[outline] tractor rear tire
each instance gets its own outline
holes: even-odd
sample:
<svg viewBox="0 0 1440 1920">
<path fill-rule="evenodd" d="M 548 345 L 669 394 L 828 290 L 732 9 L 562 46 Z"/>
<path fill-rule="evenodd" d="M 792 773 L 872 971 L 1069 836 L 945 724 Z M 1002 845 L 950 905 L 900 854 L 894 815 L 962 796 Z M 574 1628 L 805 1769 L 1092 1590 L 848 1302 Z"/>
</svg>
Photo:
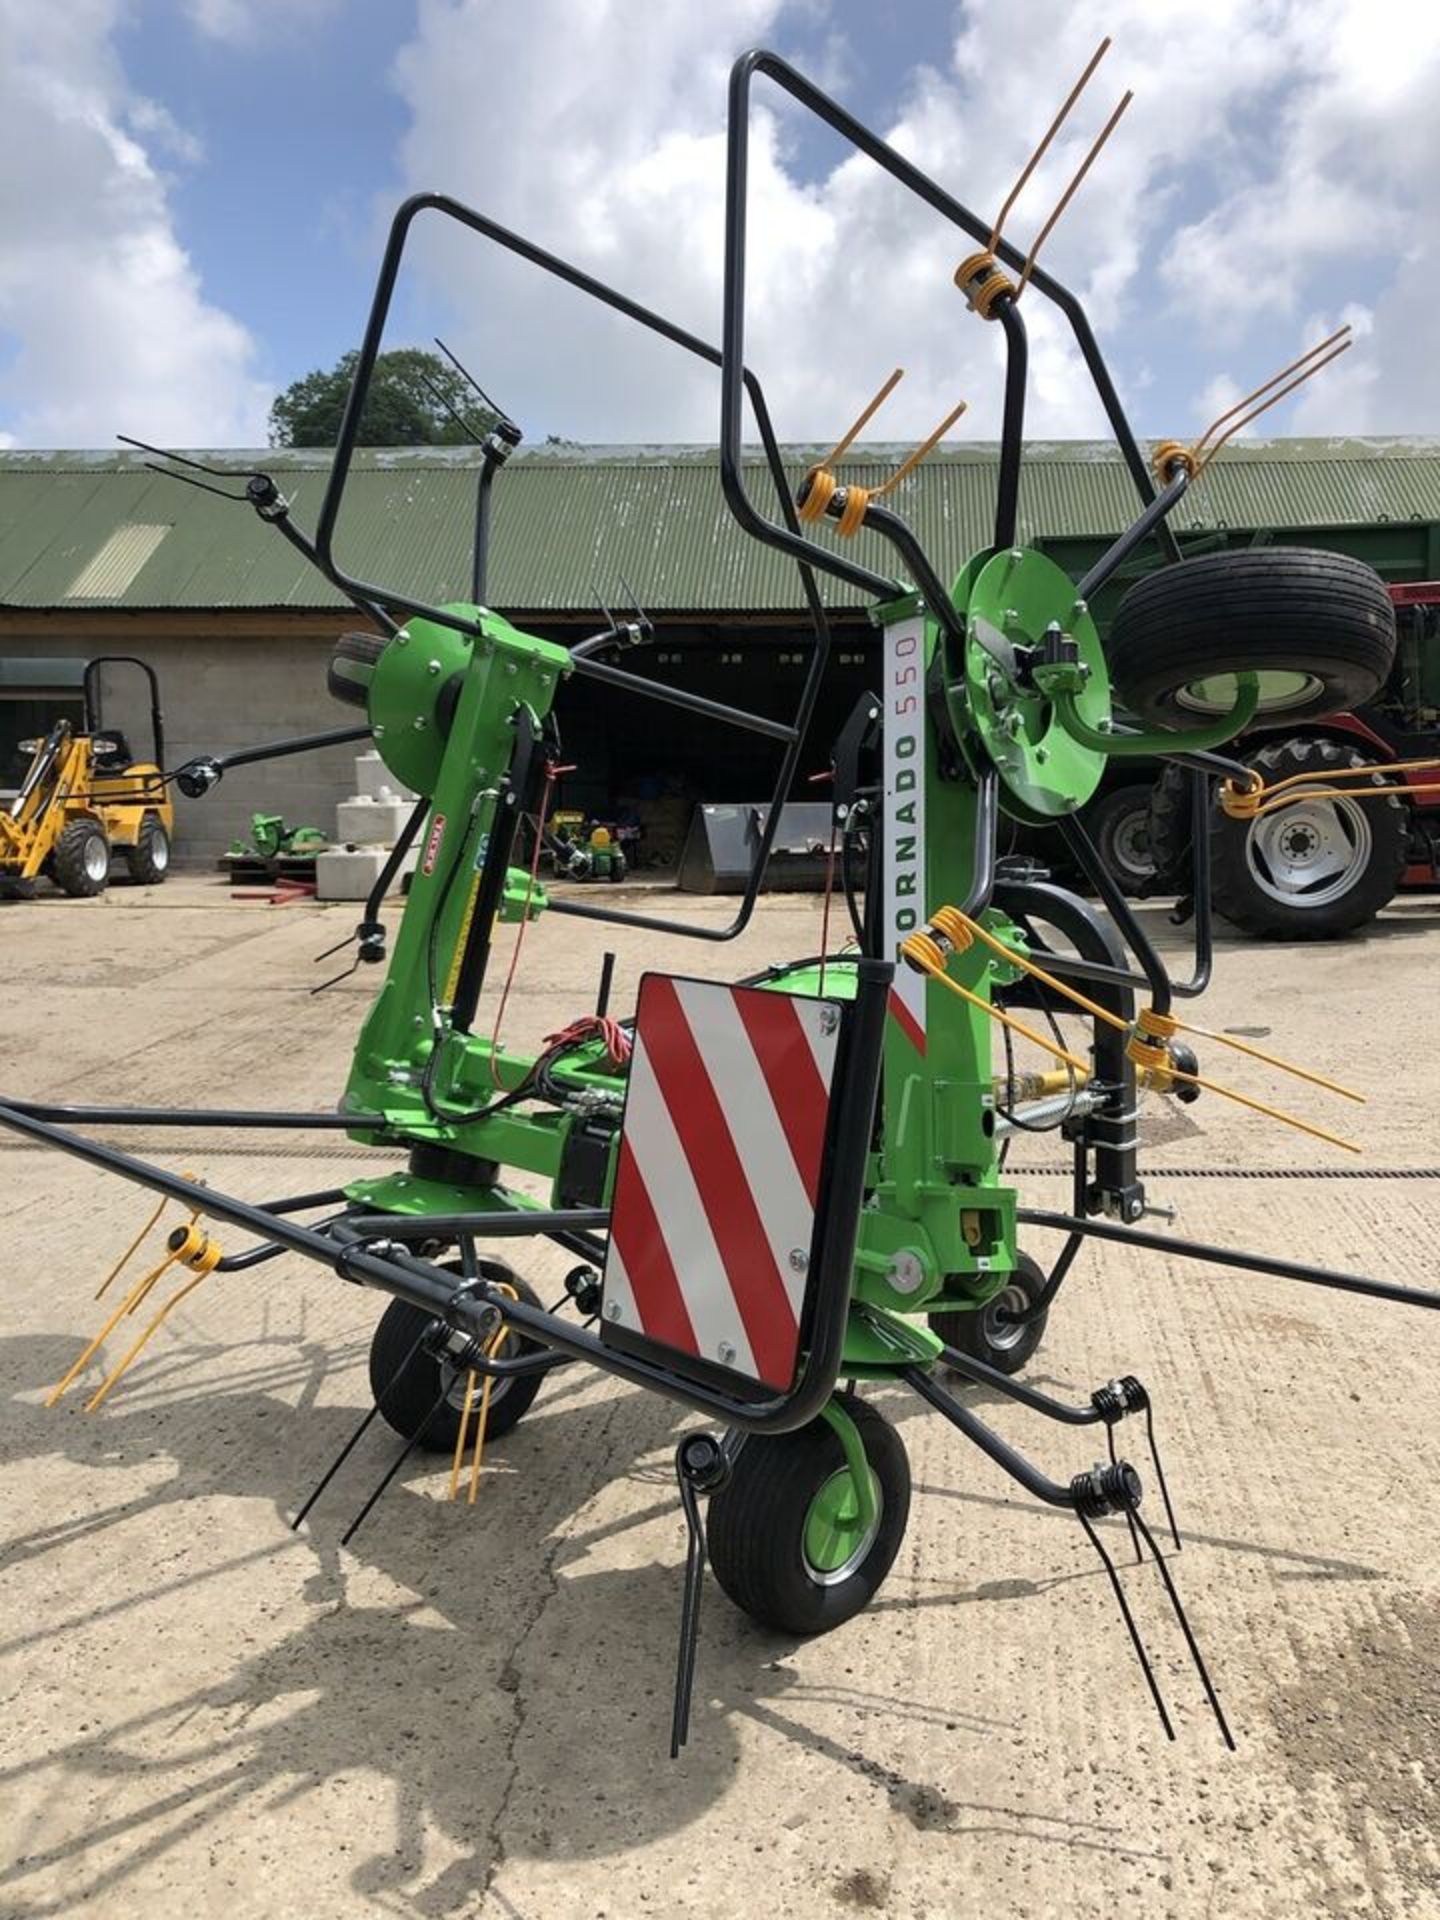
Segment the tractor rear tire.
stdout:
<svg viewBox="0 0 1440 1920">
<path fill-rule="evenodd" d="M 72 822 L 63 829 L 50 858 L 49 871 L 56 884 L 70 897 L 94 897 L 103 892 L 108 882 L 110 847 L 103 828 L 93 818 L 82 818 Z"/>
<path fill-rule="evenodd" d="M 1217 805 L 1211 816 L 1212 899 L 1216 911 L 1242 932 L 1278 939 L 1332 938 L 1353 932 L 1371 920 L 1394 896 L 1407 863 L 1408 813 L 1398 799 L 1356 800 L 1341 798 L 1302 800 L 1250 821 L 1230 819 Z M 1268 785 L 1300 773 L 1332 773 L 1373 764 L 1356 752 L 1323 737 L 1296 737 L 1269 745 L 1247 759 Z"/>
<path fill-rule="evenodd" d="M 1285 727 L 1356 707 L 1374 696 L 1390 672 L 1396 645 L 1395 613 L 1385 589 L 1375 571 L 1352 556 L 1294 548 L 1264 547 L 1201 556 L 1171 565 L 1141 579 L 1122 597 L 1105 646 L 1116 699 L 1145 721 L 1182 731 L 1229 709 L 1234 701 L 1234 676 L 1249 669 L 1262 674 L 1262 708 L 1251 727 Z"/>
<path fill-rule="evenodd" d="M 1021 1322 L 1000 1317 L 1003 1310 L 1023 1311 L 1032 1307 L 1045 1288 L 1046 1274 L 1036 1261 L 1027 1254 L 1018 1251 L 1016 1267 L 1008 1277 L 1006 1285 L 982 1307 L 929 1314 L 928 1326 L 946 1345 L 1007 1375 L 1017 1374 L 1035 1354 L 1043 1338 L 1048 1318 L 1048 1308 L 1034 1319 Z"/>
<path fill-rule="evenodd" d="M 731 1476 L 710 1498 L 707 1526 L 708 1553 L 717 1581 L 735 1605 L 762 1626 L 797 1635 L 819 1634 L 843 1624 L 866 1606 L 890 1570 L 905 1532 L 912 1479 L 905 1447 L 897 1432 L 877 1410 L 847 1391 L 835 1396 L 859 1430 L 879 1507 L 872 1527 L 862 1533 L 845 1508 L 855 1500 L 840 1439 L 823 1415 L 790 1433 L 748 1436 L 735 1459 Z"/>
<path fill-rule="evenodd" d="M 327 691 L 338 700 L 363 710 L 367 708 L 370 683 L 376 666 L 388 643 L 387 636 L 361 632 L 345 632 L 336 641 L 327 671 Z"/>
<path fill-rule="evenodd" d="M 371 1390 L 385 1421 L 406 1440 L 418 1435 L 417 1446 L 425 1452 L 452 1453 L 458 1441 L 467 1379 L 466 1373 L 415 1345 L 437 1317 L 398 1298 L 390 1301 L 375 1329 L 368 1361 Z M 540 1374 L 504 1376 L 492 1382 L 486 1418 L 486 1440 L 497 1439 L 512 1430 L 526 1413 L 540 1388 Z M 539 1299 L 526 1281 L 507 1269 L 501 1276 L 525 1304 L 538 1307 Z M 510 1335 L 497 1357 L 510 1358 L 534 1349 L 534 1343 Z M 470 1432 L 474 1434 L 483 1382 L 478 1382 L 472 1405 Z M 437 1405 L 443 1387 L 446 1397 Z"/>
<path fill-rule="evenodd" d="M 167 877 L 170 865 L 170 839 L 162 823 L 155 815 L 147 815 L 143 822 L 135 845 L 124 851 L 131 879 L 137 884 L 152 885 L 161 884 Z"/>
</svg>

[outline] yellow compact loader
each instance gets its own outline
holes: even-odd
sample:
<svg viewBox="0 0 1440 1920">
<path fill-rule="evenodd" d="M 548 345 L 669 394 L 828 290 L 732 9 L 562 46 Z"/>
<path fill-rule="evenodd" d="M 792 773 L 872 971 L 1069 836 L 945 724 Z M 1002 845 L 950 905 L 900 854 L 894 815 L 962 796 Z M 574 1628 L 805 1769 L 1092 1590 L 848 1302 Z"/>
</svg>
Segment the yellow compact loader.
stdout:
<svg viewBox="0 0 1440 1920">
<path fill-rule="evenodd" d="M 59 720 L 45 739 L 33 743 L 33 757 L 15 799 L 0 814 L 0 890 L 28 892 L 41 874 L 71 896 L 96 896 L 108 883 L 112 853 L 122 852 L 134 880 L 157 885 L 168 873 L 175 812 L 163 776 L 163 725 L 156 674 L 150 666 L 132 656 L 101 656 L 87 663 L 83 683 L 84 729 L 76 733 L 69 720 Z M 150 685 L 153 759 L 136 762 L 123 734 L 102 724 L 97 670 L 108 664 L 135 665 L 146 675 Z"/>
</svg>

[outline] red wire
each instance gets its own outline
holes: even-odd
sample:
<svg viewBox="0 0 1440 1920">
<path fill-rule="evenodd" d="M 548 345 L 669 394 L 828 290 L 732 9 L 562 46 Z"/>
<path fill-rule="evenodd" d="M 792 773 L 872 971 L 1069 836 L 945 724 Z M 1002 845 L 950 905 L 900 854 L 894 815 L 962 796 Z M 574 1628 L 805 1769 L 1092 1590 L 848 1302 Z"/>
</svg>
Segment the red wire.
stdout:
<svg viewBox="0 0 1440 1920">
<path fill-rule="evenodd" d="M 832 825 L 825 883 L 821 938 L 821 953 L 818 988 L 818 996 L 824 996 L 832 898 L 833 894 L 837 828 L 832 818 Z"/>
<path fill-rule="evenodd" d="M 493 1085 L 498 1092 L 508 1092 L 498 1075 L 497 1060 L 501 1027 L 529 921 L 529 910 L 538 878 L 538 870 L 543 844 L 543 826 L 548 815 L 551 792 L 559 769 L 547 763 L 544 788 L 535 831 L 533 856 L 528 878 L 524 908 L 492 1031 L 489 1070 Z"/>
</svg>

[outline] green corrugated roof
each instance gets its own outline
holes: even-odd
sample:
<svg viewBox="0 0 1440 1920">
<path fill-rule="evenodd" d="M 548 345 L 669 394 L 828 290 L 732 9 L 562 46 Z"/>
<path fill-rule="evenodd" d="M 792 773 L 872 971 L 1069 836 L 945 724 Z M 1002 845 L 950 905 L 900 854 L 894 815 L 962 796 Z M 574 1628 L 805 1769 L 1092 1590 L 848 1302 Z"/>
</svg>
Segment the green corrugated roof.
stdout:
<svg viewBox="0 0 1440 1920">
<path fill-rule="evenodd" d="M 789 609 L 800 601 L 793 565 L 741 534 L 722 501 L 713 449 L 544 447 L 516 455 L 496 484 L 490 598 L 499 607 L 536 612 L 594 608 L 598 600 L 621 598 L 621 574 L 652 612 Z M 0 452 L 0 605 L 53 609 L 320 609 L 344 604 L 340 595 L 252 513 L 148 470 L 140 455 Z M 1440 521 L 1440 439 L 1255 441 L 1231 446 L 1175 517 L 1181 531 L 1263 527 L 1284 530 Z M 356 573 L 430 601 L 464 597 L 477 461 L 470 449 L 367 451 L 356 458 L 341 527 L 340 556 Z M 1134 516 L 1136 498 L 1113 446 L 1085 443 L 1034 443 L 1026 450 L 1021 538 L 1108 537 Z M 971 445 L 940 451 L 890 497 L 944 574 L 988 542 L 997 464 L 995 446 Z M 275 451 L 202 456 L 239 474 L 257 464 L 275 475 L 302 526 L 313 526 L 328 471 L 329 454 Z M 889 473 L 909 449 L 866 445 L 845 462 L 845 476 L 872 486 Z M 881 573 L 894 570 L 888 548 L 863 534 L 852 550 Z M 793 483 L 821 450 L 792 447 L 785 456 Z M 752 482 L 757 500 L 774 502 L 761 468 Z M 837 604 L 856 597 L 832 581 L 826 595 Z"/>
</svg>

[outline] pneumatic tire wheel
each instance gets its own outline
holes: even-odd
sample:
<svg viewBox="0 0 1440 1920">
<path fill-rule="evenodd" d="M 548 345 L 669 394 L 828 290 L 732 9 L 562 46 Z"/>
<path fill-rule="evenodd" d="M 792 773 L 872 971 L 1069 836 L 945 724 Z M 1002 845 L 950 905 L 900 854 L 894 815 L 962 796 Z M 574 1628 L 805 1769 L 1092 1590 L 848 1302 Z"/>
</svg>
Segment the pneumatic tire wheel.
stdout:
<svg viewBox="0 0 1440 1920">
<path fill-rule="evenodd" d="M 66 826 L 57 841 L 50 859 L 50 872 L 56 884 L 68 895 L 75 897 L 95 897 L 104 890 L 108 881 L 110 849 L 106 833 L 94 819 L 79 819 Z"/>
<path fill-rule="evenodd" d="M 170 843 L 168 834 L 159 819 L 148 815 L 143 823 L 135 845 L 126 850 L 126 859 L 131 878 L 138 884 L 154 885 L 162 883 L 167 876 L 170 864 Z"/>
<path fill-rule="evenodd" d="M 1408 812 L 1399 799 L 1322 798 L 1303 798 L 1249 821 L 1231 819 L 1217 805 L 1211 819 L 1212 900 L 1216 910 L 1241 931 L 1276 938 L 1324 938 L 1351 933 L 1372 919 L 1393 897 L 1407 863 Z M 1268 786 L 1298 773 L 1330 774 L 1371 764 L 1359 754 L 1326 738 L 1288 738 L 1248 757 Z"/>
<path fill-rule="evenodd" d="M 710 1498 L 707 1525 L 708 1553 L 717 1581 L 735 1605 L 761 1625 L 791 1634 L 811 1635 L 829 1631 L 853 1617 L 868 1604 L 892 1566 L 907 1524 L 911 1481 L 908 1457 L 899 1435 L 883 1416 L 851 1392 L 835 1396 L 862 1438 L 876 1501 L 874 1523 L 861 1527 L 858 1502 L 839 1437 L 823 1415 L 789 1434 L 748 1436 L 736 1459 L 730 1479 Z"/>
<path fill-rule="evenodd" d="M 367 709 L 370 683 L 376 666 L 388 643 L 387 636 L 362 632 L 346 632 L 337 638 L 327 670 L 327 690 L 336 700 L 363 709 Z"/>
<path fill-rule="evenodd" d="M 1395 614 L 1387 593 L 1375 571 L 1351 556 L 1294 548 L 1270 547 L 1211 554 L 1175 563 L 1139 580 L 1120 601 L 1105 646 L 1115 698 L 1146 721 L 1182 731 L 1228 711 L 1235 705 L 1237 673 L 1254 670 L 1261 680 L 1261 707 L 1251 727 L 1283 727 L 1353 708 L 1374 696 L 1389 674 L 1396 645 Z"/>
<path fill-rule="evenodd" d="M 1088 808 L 1082 818 L 1106 867 L 1127 897 L 1140 895 L 1153 877 L 1155 869 L 1149 843 L 1151 789 L 1147 783 L 1132 782 L 1104 794 Z"/>
<path fill-rule="evenodd" d="M 467 1372 L 432 1354 L 425 1345 L 411 1352 L 436 1317 L 400 1299 L 393 1299 L 384 1311 L 373 1335 L 369 1359 L 371 1392 L 387 1424 L 407 1440 L 419 1434 L 417 1445 L 426 1452 L 452 1453 L 458 1439 L 467 1382 Z M 491 1385 L 486 1426 L 486 1440 L 500 1438 L 516 1426 L 539 1392 L 540 1374 L 495 1379 Z M 486 1275 L 514 1287 L 520 1300 L 533 1307 L 540 1304 L 531 1286 L 507 1269 Z M 499 1358 L 510 1358 L 535 1349 L 535 1344 L 512 1334 L 499 1351 Z M 479 1401 L 478 1384 L 471 1420 L 472 1435 Z M 443 1386 L 446 1398 L 436 1408 Z"/>
<path fill-rule="evenodd" d="M 1004 1316 L 1031 1308 L 1044 1290 L 1047 1275 L 1031 1257 L 1019 1251 L 1016 1267 L 1008 1277 L 1005 1286 L 981 1308 L 929 1314 L 928 1326 L 947 1345 L 1008 1375 L 1017 1374 L 1031 1359 L 1041 1343 L 1048 1318 L 1048 1308 L 1034 1319 L 1018 1323 Z"/>
</svg>

